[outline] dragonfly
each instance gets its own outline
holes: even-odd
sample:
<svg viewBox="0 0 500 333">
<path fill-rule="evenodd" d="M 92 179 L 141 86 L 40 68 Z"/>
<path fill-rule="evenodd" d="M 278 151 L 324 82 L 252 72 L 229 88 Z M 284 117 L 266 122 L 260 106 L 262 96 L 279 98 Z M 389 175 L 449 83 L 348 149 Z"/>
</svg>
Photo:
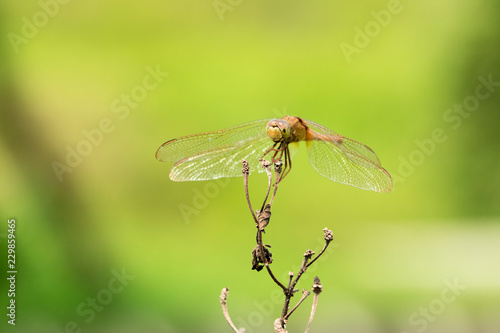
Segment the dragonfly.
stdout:
<svg viewBox="0 0 500 333">
<path fill-rule="evenodd" d="M 308 159 L 313 168 L 321 175 L 335 182 L 374 192 L 387 193 L 392 190 L 392 180 L 390 175 L 382 166 L 375 152 L 366 145 L 341 135 L 315 122 L 294 116 L 286 116 L 279 119 L 263 119 L 215 131 L 186 136 L 170 140 L 161 145 L 155 154 L 158 161 L 174 163 L 169 176 L 172 181 L 197 181 L 242 176 L 242 160 L 247 160 L 251 171 L 264 172 L 259 159 L 270 159 L 272 163 L 281 161 L 284 167 L 278 182 L 282 181 L 292 168 L 292 158 L 296 151 L 299 142 L 305 141 L 308 153 Z"/>
</svg>

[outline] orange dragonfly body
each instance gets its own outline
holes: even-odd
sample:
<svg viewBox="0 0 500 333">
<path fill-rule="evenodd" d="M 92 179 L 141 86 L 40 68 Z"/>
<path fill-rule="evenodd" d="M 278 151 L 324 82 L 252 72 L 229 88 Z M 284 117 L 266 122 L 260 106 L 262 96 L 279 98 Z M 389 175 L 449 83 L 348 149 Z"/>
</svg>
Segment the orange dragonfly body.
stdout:
<svg viewBox="0 0 500 333">
<path fill-rule="evenodd" d="M 392 188 L 392 180 L 388 172 L 382 167 L 376 154 L 367 146 L 339 134 L 319 124 L 299 117 L 286 116 L 280 119 L 264 119 L 216 131 L 187 136 L 167 141 L 156 151 L 156 159 L 175 163 L 170 173 L 170 178 L 175 181 L 190 181 L 215 179 L 225 177 L 242 176 L 241 160 L 246 159 L 250 166 L 250 171 L 264 171 L 260 165 L 259 158 L 271 159 L 273 163 L 280 159 L 284 165 L 281 180 L 288 174 L 292 165 L 292 155 L 289 148 L 297 145 L 301 141 L 305 141 L 308 150 L 309 162 L 318 173 L 327 178 L 336 182 L 353 186 L 365 190 L 371 190 L 377 192 L 390 192 Z"/>
</svg>

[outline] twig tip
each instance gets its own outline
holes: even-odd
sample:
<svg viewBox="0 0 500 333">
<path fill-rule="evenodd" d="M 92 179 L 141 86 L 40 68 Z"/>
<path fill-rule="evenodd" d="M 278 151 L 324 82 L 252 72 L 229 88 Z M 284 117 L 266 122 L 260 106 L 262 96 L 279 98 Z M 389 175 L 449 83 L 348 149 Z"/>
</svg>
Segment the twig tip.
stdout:
<svg viewBox="0 0 500 333">
<path fill-rule="evenodd" d="M 229 291 L 228 287 L 224 287 L 226 288 L 223 288 L 221 292 L 220 299 L 221 304 L 225 304 L 226 303 Z"/>
<path fill-rule="evenodd" d="M 278 175 L 279 174 L 282 172 L 282 166 L 283 164 L 281 160 L 278 160 L 274 163 L 275 171 Z"/>
<path fill-rule="evenodd" d="M 322 292 L 323 288 L 323 287 L 318 276 L 317 275 L 314 279 L 314 282 L 312 286 L 312 289 L 315 294 L 318 294 Z"/>
<path fill-rule="evenodd" d="M 325 227 L 323 230 L 324 232 L 324 239 L 329 242 L 333 240 L 333 235 L 332 231 Z"/>
<path fill-rule="evenodd" d="M 267 168 L 270 167 L 271 163 L 268 161 L 264 159 L 260 158 L 259 161 L 261 164 L 263 168 Z"/>
<path fill-rule="evenodd" d="M 248 161 L 247 161 L 243 159 L 242 162 L 242 172 L 244 175 L 248 175 L 249 173 L 249 165 Z"/>
<path fill-rule="evenodd" d="M 315 253 L 313 250 L 309 249 L 307 250 L 306 251 L 303 256 L 306 258 L 310 259 Z"/>
</svg>

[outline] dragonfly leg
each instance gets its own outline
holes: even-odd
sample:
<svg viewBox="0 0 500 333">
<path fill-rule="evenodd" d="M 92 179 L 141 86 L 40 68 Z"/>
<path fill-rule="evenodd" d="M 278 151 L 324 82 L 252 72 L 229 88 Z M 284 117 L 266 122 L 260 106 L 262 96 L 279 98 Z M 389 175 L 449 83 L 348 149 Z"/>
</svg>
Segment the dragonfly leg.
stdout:
<svg viewBox="0 0 500 333">
<path fill-rule="evenodd" d="M 275 148 L 275 154 L 274 152 L 272 163 L 276 163 L 275 162 L 282 159 L 283 153 L 283 143 L 282 141 L 276 150 Z M 278 156 L 279 154 L 279 157 L 275 157 Z"/>
<path fill-rule="evenodd" d="M 292 164 L 291 155 L 289 150 L 288 147 L 287 147 L 285 155 L 287 161 L 288 169 L 286 173 L 283 177 L 284 177 L 290 172 L 292 168 Z"/>
<path fill-rule="evenodd" d="M 288 174 L 291 169 L 291 158 L 288 147 L 287 143 L 283 141 L 280 142 L 276 142 L 270 149 L 268 149 L 265 153 L 262 158 L 271 152 L 275 152 L 272 155 L 271 161 L 273 164 L 280 160 L 282 161 L 284 166 L 281 173 L 278 183 Z"/>
<path fill-rule="evenodd" d="M 276 151 L 275 146 L 276 148 L 276 145 L 280 142 L 275 142 L 272 147 L 267 150 L 263 155 L 261 158 L 264 159 L 264 157 L 272 151 Z M 274 154 L 273 157 L 274 159 Z"/>
<path fill-rule="evenodd" d="M 284 162 L 284 166 L 281 174 L 278 183 L 282 181 L 288 174 L 291 170 L 292 166 L 291 157 L 288 147 L 289 146 L 285 146 L 284 148 L 283 146 Z"/>
</svg>

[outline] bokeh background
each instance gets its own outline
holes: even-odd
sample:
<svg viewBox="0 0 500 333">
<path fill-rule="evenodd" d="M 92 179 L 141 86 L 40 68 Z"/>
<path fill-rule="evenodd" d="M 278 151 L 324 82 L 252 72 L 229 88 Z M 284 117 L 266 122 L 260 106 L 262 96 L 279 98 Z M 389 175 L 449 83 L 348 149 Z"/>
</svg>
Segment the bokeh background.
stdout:
<svg viewBox="0 0 500 333">
<path fill-rule="evenodd" d="M 500 96 L 500 6 L 498 1 L 345 1 L 325 2 L 240 0 L 119 2 L 42 0 L 27 2 L 3 1 L 0 7 L 0 184 L 1 309 L 7 310 L 7 219 L 17 220 L 17 322 L 12 328 L 2 312 L 1 332 L 230 332 L 219 305 L 220 289 L 229 286 L 229 310 L 235 324 L 252 332 L 270 332 L 283 304 L 270 277 L 249 269 L 256 233 L 245 201 L 241 178 L 208 182 L 174 183 L 168 179 L 169 165 L 155 161 L 155 150 L 164 142 L 175 137 L 222 128 L 258 119 L 289 114 L 311 119 L 373 148 L 396 182 L 392 194 L 367 192 L 325 180 L 308 165 L 305 146 L 294 159 L 294 169 L 280 188 L 264 241 L 272 245 L 274 270 L 283 282 L 289 270 L 297 271 L 305 249 L 321 250 L 323 227 L 331 228 L 336 239 L 323 259 L 304 276 L 297 287 L 309 289 L 318 274 L 325 288 L 310 332 L 500 332 L 500 161 L 499 114 Z M 305 330 L 310 311 L 312 296 L 292 315 L 288 328 L 291 333 Z M 266 178 L 261 174 L 250 176 L 251 196 L 256 203 L 263 199 Z"/>
</svg>

